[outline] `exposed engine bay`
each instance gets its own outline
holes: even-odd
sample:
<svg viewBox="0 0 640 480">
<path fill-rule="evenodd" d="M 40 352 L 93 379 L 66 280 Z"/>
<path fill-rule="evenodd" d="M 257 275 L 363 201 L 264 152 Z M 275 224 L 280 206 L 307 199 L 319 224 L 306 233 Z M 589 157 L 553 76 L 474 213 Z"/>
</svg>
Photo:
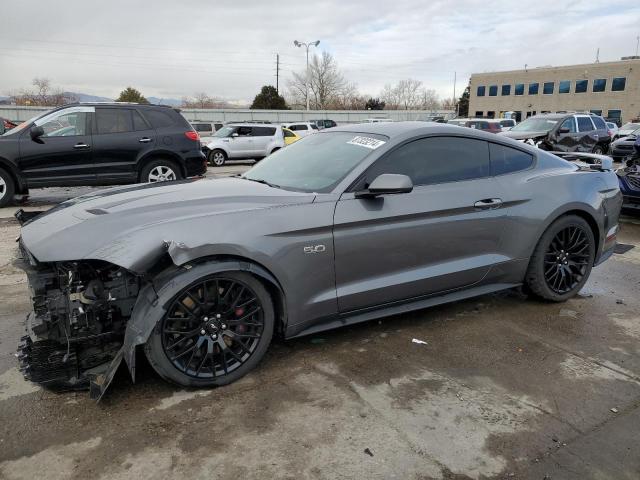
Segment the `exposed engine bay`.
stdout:
<svg viewBox="0 0 640 480">
<path fill-rule="evenodd" d="M 122 346 L 127 322 L 130 316 L 140 289 L 140 278 L 124 269 L 106 262 L 98 261 L 67 262 L 30 265 L 25 260 L 23 267 L 28 274 L 34 311 L 28 315 L 26 323 L 27 333 L 21 340 L 18 352 L 21 370 L 26 378 L 50 389 L 61 390 L 88 389 L 93 378 L 104 373 Z M 26 260 L 28 253 L 23 251 Z"/>
</svg>

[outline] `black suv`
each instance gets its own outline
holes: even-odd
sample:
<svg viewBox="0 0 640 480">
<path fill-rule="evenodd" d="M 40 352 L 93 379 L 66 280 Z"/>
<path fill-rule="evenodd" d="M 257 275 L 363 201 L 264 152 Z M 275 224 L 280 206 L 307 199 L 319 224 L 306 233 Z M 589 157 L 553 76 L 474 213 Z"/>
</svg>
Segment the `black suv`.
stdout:
<svg viewBox="0 0 640 480">
<path fill-rule="evenodd" d="M 608 152 L 611 141 L 610 133 L 603 118 L 599 116 L 587 113 L 552 113 L 533 116 L 514 126 L 511 130 L 499 134 L 531 144 L 548 151 L 575 152 L 602 154 Z"/>
<path fill-rule="evenodd" d="M 110 185 L 173 180 L 202 175 L 206 172 L 206 159 L 201 149 L 199 136 L 179 111 L 167 106 L 113 103 L 102 104 L 83 103 L 66 105 L 43 114 L 19 125 L 0 136 L 0 206 L 8 205 L 14 194 L 26 194 L 30 188 L 55 186 Z"/>
</svg>

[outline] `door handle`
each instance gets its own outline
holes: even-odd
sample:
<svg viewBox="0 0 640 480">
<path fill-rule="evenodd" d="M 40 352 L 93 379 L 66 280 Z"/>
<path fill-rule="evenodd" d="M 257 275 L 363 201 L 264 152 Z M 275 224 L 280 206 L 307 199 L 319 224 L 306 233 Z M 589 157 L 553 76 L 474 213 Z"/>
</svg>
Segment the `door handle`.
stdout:
<svg viewBox="0 0 640 480">
<path fill-rule="evenodd" d="M 139 141 L 141 143 L 148 143 L 152 141 L 152 139 L 147 137 L 142 137 L 144 138 L 140 138 Z"/>
<path fill-rule="evenodd" d="M 77 149 L 86 149 L 90 147 L 90 146 L 84 143 L 78 143 L 72 148 Z"/>
<path fill-rule="evenodd" d="M 474 207 L 478 209 L 494 209 L 499 208 L 502 204 L 502 200 L 498 198 L 488 198 L 490 199 L 486 199 L 480 200 L 474 203 Z"/>
</svg>

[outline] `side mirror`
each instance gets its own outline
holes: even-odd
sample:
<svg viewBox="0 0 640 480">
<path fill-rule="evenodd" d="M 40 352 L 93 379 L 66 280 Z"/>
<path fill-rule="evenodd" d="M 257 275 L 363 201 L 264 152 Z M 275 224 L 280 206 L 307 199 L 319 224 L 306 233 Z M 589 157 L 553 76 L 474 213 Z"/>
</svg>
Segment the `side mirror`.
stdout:
<svg viewBox="0 0 640 480">
<path fill-rule="evenodd" d="M 560 128 L 558 131 L 558 133 L 563 134 L 570 133 L 570 129 L 568 128 Z"/>
<path fill-rule="evenodd" d="M 411 180 L 407 175 L 395 174 L 381 174 L 370 184 L 368 189 L 354 193 L 356 198 L 374 198 L 383 195 L 407 193 L 411 192 L 413 188 L 413 184 Z"/>
<path fill-rule="evenodd" d="M 235 132 L 230 135 L 231 138 L 235 138 L 239 136 L 237 132 Z"/>
<path fill-rule="evenodd" d="M 44 131 L 43 127 L 34 125 L 30 130 L 30 135 L 33 140 L 34 140 L 44 135 Z"/>
</svg>

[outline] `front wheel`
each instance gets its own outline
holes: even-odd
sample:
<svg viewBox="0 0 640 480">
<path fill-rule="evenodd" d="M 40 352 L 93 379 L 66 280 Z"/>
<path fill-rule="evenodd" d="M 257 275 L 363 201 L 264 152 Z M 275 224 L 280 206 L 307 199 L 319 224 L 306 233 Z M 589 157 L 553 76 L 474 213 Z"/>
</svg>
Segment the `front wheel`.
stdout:
<svg viewBox="0 0 640 480">
<path fill-rule="evenodd" d="M 235 381 L 250 371 L 260 362 L 267 350 L 273 334 L 275 318 L 272 300 L 265 288 L 256 278 L 244 272 L 224 272 L 203 278 L 184 288 L 171 302 L 165 316 L 154 330 L 145 347 L 145 353 L 151 365 L 162 378 L 178 385 L 192 387 L 208 387 L 224 385 Z"/>
<path fill-rule="evenodd" d="M 13 198 L 15 191 L 15 185 L 13 180 L 11 176 L 4 170 L 0 169 L 0 208 L 9 205 Z"/>
<path fill-rule="evenodd" d="M 219 167 L 223 166 L 226 162 L 227 156 L 223 150 L 218 149 L 214 149 L 209 153 L 208 157 L 209 163 L 213 166 Z"/>
<path fill-rule="evenodd" d="M 593 233 L 589 225 L 583 218 L 573 215 L 568 215 L 560 218 L 550 225 L 539 241 L 530 260 L 526 276 L 526 283 L 533 293 L 544 299 L 557 302 L 565 301 L 577 294 L 587 281 L 595 259 L 595 241 Z"/>
<path fill-rule="evenodd" d="M 592 152 L 593 154 L 602 155 L 605 153 L 604 150 L 604 148 L 600 145 L 596 145 L 593 150 Z"/>
</svg>

